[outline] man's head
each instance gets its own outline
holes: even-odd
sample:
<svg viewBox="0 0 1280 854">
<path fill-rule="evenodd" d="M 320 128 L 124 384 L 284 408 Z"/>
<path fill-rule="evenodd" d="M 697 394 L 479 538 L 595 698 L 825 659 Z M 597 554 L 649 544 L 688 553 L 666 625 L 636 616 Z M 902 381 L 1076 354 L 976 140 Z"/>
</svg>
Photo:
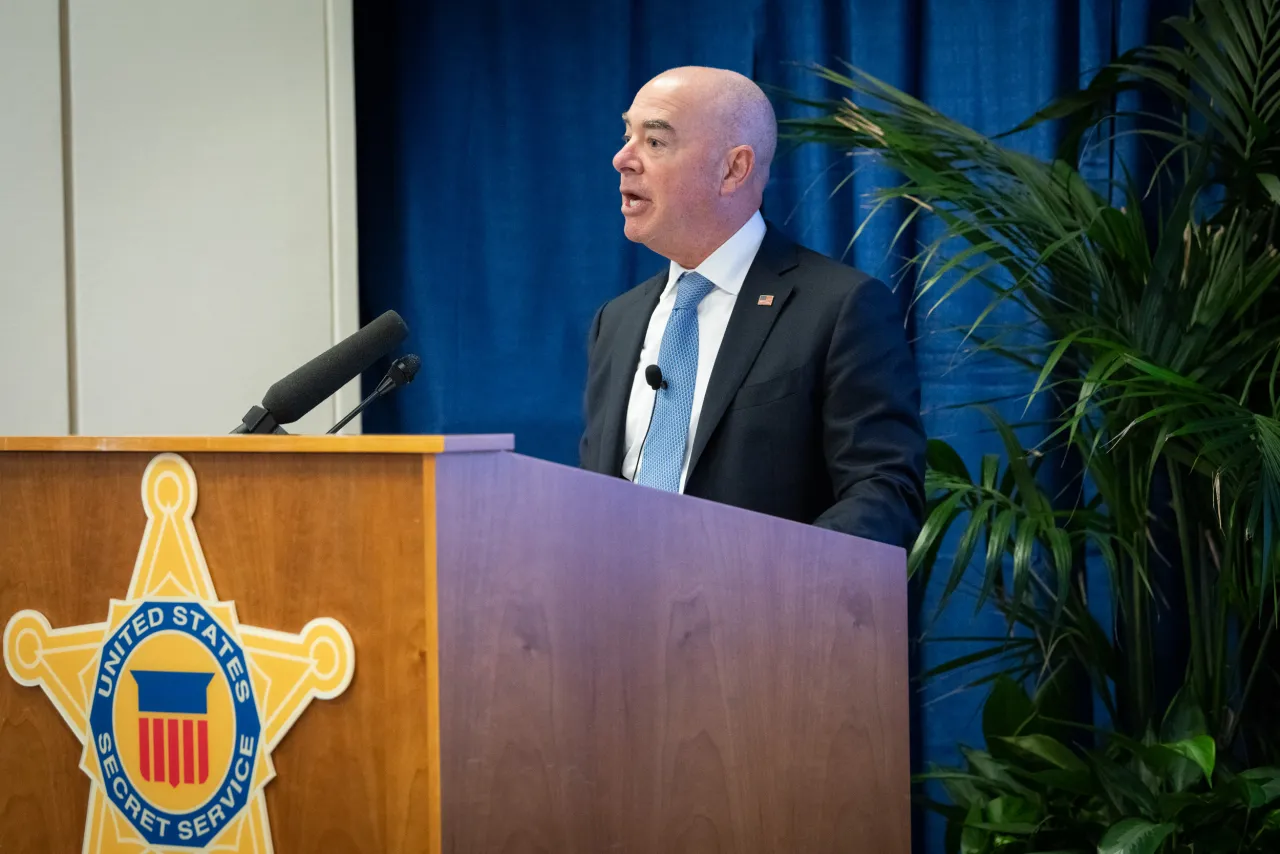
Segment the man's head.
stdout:
<svg viewBox="0 0 1280 854">
<path fill-rule="evenodd" d="M 626 236 L 687 268 L 695 267 L 742 226 L 758 210 L 776 146 L 776 120 L 771 104 L 758 86 L 743 75 L 720 69 L 685 67 L 663 72 L 640 89 L 624 117 L 624 145 L 612 161 L 619 174 Z"/>
</svg>

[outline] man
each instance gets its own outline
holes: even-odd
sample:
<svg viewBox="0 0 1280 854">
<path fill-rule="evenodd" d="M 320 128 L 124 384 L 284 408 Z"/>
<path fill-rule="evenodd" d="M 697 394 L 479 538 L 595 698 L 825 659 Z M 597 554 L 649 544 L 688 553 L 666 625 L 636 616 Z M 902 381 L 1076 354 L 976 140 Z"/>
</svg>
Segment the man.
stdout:
<svg viewBox="0 0 1280 854">
<path fill-rule="evenodd" d="M 922 522 L 925 441 L 919 413 L 919 384 L 894 297 L 882 282 L 792 243 L 761 217 L 760 206 L 776 144 L 776 119 L 766 95 L 746 77 L 721 69 L 681 68 L 662 73 L 643 87 L 624 116 L 624 144 L 612 162 L 620 176 L 625 235 L 670 260 L 669 268 L 600 308 L 591 327 L 581 464 L 585 469 L 909 548 Z"/>
</svg>

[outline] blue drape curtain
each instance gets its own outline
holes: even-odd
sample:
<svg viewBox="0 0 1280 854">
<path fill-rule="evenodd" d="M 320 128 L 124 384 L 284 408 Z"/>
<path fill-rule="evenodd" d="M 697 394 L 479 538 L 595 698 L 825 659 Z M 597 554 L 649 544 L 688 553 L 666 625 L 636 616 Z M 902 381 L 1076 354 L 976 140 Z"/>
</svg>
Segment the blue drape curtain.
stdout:
<svg viewBox="0 0 1280 854">
<path fill-rule="evenodd" d="M 565 463 L 576 463 L 587 328 L 597 306 L 660 269 L 664 261 L 624 240 L 611 158 L 621 141 L 620 115 L 643 82 L 667 67 L 696 63 L 735 69 L 768 86 L 813 95 L 840 94 L 819 84 L 801 65 L 848 61 L 984 132 L 1005 131 L 1124 48 L 1146 42 L 1158 19 L 1187 5 L 1147 0 L 574 0 L 552 4 L 507 0 L 355 2 L 361 313 L 366 320 L 391 307 L 401 312 L 413 330 L 407 347 L 423 357 L 423 370 L 416 383 L 367 413 L 366 432 L 514 432 L 521 452 Z M 782 146 L 765 199 L 765 215 L 795 239 L 897 285 L 919 363 L 928 432 L 952 442 L 971 465 L 1001 447 L 980 415 L 954 405 L 1029 391 L 1032 378 L 1006 364 L 959 354 L 956 327 L 971 322 L 988 300 L 977 288 L 961 293 L 930 314 L 928 303 L 909 308 L 910 282 L 899 281 L 904 257 L 929 238 L 928 225 L 907 231 L 891 253 L 889 244 L 904 211 L 884 211 L 850 248 L 849 240 L 869 212 L 868 193 L 892 179 L 871 163 L 846 180 L 858 161 L 817 147 L 794 150 Z M 980 746 L 980 691 L 955 692 L 959 681 L 913 684 L 916 767 L 958 761 L 958 743 Z M 933 621 L 936 591 L 916 591 L 917 627 L 931 637 L 1001 634 L 1002 618 L 958 603 Z M 965 644 L 921 644 L 912 663 L 917 672 L 966 651 Z M 1014 145 L 1047 157 L 1055 147 L 1052 127 L 1017 138 Z M 941 851 L 941 825 L 933 818 L 916 828 L 917 851 Z M 1116 152 L 1100 145 L 1087 162 L 1089 177 L 1105 183 Z M 1012 400 L 1005 414 L 1013 420 L 1037 417 Z"/>
</svg>

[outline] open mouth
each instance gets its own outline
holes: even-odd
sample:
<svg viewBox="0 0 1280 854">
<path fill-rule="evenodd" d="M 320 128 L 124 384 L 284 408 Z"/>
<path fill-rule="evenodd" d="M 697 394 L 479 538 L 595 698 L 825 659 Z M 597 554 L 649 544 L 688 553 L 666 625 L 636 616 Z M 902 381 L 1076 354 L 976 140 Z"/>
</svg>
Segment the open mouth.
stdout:
<svg viewBox="0 0 1280 854">
<path fill-rule="evenodd" d="M 635 193 L 624 191 L 621 193 L 622 199 L 622 212 L 626 215 L 639 213 L 648 208 L 652 203 L 650 200 Z"/>
</svg>

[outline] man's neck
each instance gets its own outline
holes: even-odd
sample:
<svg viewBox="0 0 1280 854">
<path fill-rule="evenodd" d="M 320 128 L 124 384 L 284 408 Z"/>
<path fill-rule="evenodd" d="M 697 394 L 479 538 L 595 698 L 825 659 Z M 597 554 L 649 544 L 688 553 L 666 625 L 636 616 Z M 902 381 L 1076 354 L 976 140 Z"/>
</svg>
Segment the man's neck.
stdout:
<svg viewBox="0 0 1280 854">
<path fill-rule="evenodd" d="M 753 210 L 747 214 L 718 228 L 712 235 L 695 247 L 690 247 L 678 255 L 674 254 L 666 257 L 687 270 L 694 270 L 737 233 L 748 223 L 757 211 Z"/>
</svg>

